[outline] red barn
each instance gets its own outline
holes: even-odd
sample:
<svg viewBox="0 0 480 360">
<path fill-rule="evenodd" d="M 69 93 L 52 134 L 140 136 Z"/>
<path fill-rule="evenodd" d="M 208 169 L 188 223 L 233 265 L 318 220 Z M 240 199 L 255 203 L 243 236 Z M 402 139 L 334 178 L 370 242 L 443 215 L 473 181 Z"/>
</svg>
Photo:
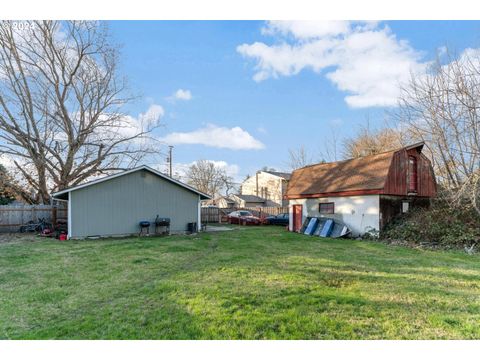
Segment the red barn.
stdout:
<svg viewBox="0 0 480 360">
<path fill-rule="evenodd" d="M 370 230 L 380 230 L 395 216 L 407 211 L 413 206 L 428 206 L 431 198 L 436 196 L 436 183 L 431 161 L 421 152 L 425 143 L 419 143 L 407 147 L 379 154 L 336 162 L 316 164 L 295 170 L 292 175 L 288 187 L 286 197 L 289 201 L 290 221 L 290 231 L 298 231 L 306 217 L 330 217 L 344 222 L 352 231 L 354 235 L 360 235 Z"/>
</svg>

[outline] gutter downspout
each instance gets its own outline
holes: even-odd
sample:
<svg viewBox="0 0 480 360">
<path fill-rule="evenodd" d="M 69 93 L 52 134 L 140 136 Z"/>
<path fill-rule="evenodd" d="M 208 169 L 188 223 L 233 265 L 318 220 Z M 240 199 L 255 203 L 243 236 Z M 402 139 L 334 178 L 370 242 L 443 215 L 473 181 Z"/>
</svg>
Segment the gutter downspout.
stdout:
<svg viewBox="0 0 480 360">
<path fill-rule="evenodd" d="M 202 228 L 201 219 L 201 197 L 202 196 L 198 195 L 197 213 L 197 219 L 198 217 L 197 226 L 197 232 L 200 232 Z"/>
<path fill-rule="evenodd" d="M 67 239 L 71 239 L 72 231 L 72 218 L 71 213 L 72 209 L 71 204 L 71 192 L 68 192 L 68 209 L 67 222 L 68 226 L 67 233 Z"/>
</svg>

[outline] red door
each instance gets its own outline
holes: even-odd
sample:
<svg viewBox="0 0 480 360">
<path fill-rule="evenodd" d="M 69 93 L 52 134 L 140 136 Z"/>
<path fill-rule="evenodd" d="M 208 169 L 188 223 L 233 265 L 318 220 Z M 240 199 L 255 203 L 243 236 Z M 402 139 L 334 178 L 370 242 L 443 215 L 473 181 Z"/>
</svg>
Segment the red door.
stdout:
<svg viewBox="0 0 480 360">
<path fill-rule="evenodd" d="M 301 229 L 302 225 L 302 205 L 293 205 L 293 231 L 297 232 Z"/>
</svg>

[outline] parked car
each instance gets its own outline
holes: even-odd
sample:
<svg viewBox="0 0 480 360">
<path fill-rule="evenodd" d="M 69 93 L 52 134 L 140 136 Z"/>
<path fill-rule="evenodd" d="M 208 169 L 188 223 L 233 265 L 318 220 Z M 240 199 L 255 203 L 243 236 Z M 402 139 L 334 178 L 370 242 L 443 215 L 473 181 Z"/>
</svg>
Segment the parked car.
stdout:
<svg viewBox="0 0 480 360">
<path fill-rule="evenodd" d="M 228 222 L 231 224 L 254 225 L 260 225 L 261 223 L 261 219 L 253 215 L 250 211 L 242 210 L 237 210 L 239 211 L 235 211 L 228 214 Z"/>
<path fill-rule="evenodd" d="M 285 226 L 289 224 L 289 214 L 287 213 L 281 213 L 283 214 L 278 214 L 280 215 L 266 217 L 265 220 L 266 224 L 273 225 L 283 225 Z"/>
</svg>

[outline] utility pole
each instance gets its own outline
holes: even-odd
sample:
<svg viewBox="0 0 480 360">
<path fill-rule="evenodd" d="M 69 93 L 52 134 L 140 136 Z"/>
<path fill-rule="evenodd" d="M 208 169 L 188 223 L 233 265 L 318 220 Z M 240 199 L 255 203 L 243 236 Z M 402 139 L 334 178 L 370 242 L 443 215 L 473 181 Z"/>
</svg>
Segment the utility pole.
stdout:
<svg viewBox="0 0 480 360">
<path fill-rule="evenodd" d="M 169 165 L 169 176 L 172 177 L 172 152 L 173 146 L 170 145 L 169 148 L 169 155 L 168 159 Z"/>
</svg>

